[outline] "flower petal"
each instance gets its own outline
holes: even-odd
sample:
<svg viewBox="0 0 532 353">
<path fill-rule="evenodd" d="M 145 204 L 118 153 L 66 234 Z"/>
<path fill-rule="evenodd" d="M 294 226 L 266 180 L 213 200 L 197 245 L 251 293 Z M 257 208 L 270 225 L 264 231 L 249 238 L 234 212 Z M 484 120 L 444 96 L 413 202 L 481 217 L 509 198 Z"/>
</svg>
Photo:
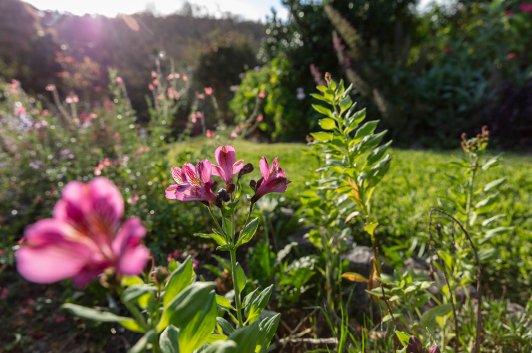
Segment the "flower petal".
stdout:
<svg viewBox="0 0 532 353">
<path fill-rule="evenodd" d="M 184 182 L 183 180 L 181 168 L 173 167 L 172 170 L 172 176 L 176 182 L 177 184 L 181 184 Z"/>
<path fill-rule="evenodd" d="M 124 209 L 124 201 L 120 192 L 116 185 L 104 177 L 97 177 L 88 183 L 90 190 L 90 197 L 92 200 L 92 208 L 94 212 L 98 213 L 101 218 L 113 222 L 117 227 L 123 215 Z"/>
<path fill-rule="evenodd" d="M 267 181 L 269 177 L 270 173 L 270 169 L 268 165 L 268 163 L 265 157 L 263 156 L 259 163 L 260 167 L 261 173 L 264 179 L 264 181 Z"/>
<path fill-rule="evenodd" d="M 142 238 L 146 235 L 146 229 L 139 218 L 133 217 L 125 221 L 117 236 L 113 242 L 112 246 L 114 254 L 118 261 L 117 266 L 120 273 L 128 275 L 134 275 L 140 273 L 145 266 L 150 252 L 140 243 Z"/>
<path fill-rule="evenodd" d="M 186 181 L 187 182 L 191 185 L 196 186 L 200 186 L 200 181 L 196 173 L 196 168 L 192 165 L 188 163 L 185 163 L 182 168 L 182 175 Z"/>
<path fill-rule="evenodd" d="M 23 277 L 29 281 L 37 283 L 51 283 L 63 280 L 74 276 L 90 261 L 93 250 L 85 243 L 76 241 L 76 231 L 69 225 L 61 220 L 51 219 L 44 219 L 27 228 L 25 232 L 25 237 L 28 241 L 27 244 L 19 249 L 16 254 L 17 262 L 17 270 Z"/>
<path fill-rule="evenodd" d="M 233 167 L 232 168 L 232 174 L 237 174 L 244 166 L 243 162 L 245 161 L 243 159 L 234 163 Z"/>
<path fill-rule="evenodd" d="M 216 149 L 215 154 L 215 158 L 219 166 L 224 170 L 225 176 L 224 180 L 227 184 L 232 181 L 233 169 L 233 165 L 235 164 L 236 156 L 235 150 L 233 146 L 226 145 L 228 146 L 221 146 Z"/>
<path fill-rule="evenodd" d="M 179 185 L 175 184 L 171 185 L 165 190 L 165 197 L 168 199 L 177 199 L 176 194 L 177 189 Z"/>
<path fill-rule="evenodd" d="M 202 182 L 206 183 L 210 182 L 212 173 L 212 165 L 210 161 L 206 159 L 199 162 L 196 169 L 198 177 L 200 177 Z"/>
<path fill-rule="evenodd" d="M 216 176 L 218 176 L 225 180 L 225 175 L 224 170 L 219 166 L 215 166 L 215 164 L 212 168 L 212 174 Z"/>
</svg>

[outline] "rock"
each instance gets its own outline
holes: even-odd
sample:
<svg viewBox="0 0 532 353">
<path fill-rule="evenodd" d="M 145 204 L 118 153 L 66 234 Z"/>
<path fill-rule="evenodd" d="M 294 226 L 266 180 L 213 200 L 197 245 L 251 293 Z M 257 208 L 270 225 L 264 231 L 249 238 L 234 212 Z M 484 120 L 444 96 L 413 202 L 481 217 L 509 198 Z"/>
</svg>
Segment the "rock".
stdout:
<svg viewBox="0 0 532 353">
<path fill-rule="evenodd" d="M 467 298 L 468 296 L 471 298 L 478 298 L 478 294 L 477 291 L 476 286 L 472 285 L 467 285 L 456 290 L 455 293 L 456 300 L 460 302 L 464 302 Z"/>
<path fill-rule="evenodd" d="M 516 316 L 519 317 L 525 312 L 525 307 L 524 307 L 521 305 L 516 303 L 508 302 L 507 308 L 509 316 L 510 317 Z"/>
<path fill-rule="evenodd" d="M 419 257 L 415 256 L 411 257 L 410 257 L 404 262 L 403 269 L 401 269 L 401 273 L 405 273 L 410 267 L 416 274 L 422 272 L 428 277 L 429 277 L 430 271 L 430 267 L 428 263 L 423 259 Z"/>
<path fill-rule="evenodd" d="M 314 244 L 311 243 L 309 239 L 304 237 L 307 233 L 308 233 L 313 229 L 317 229 L 314 227 L 307 227 L 299 230 L 288 237 L 288 239 L 292 242 L 296 242 L 300 247 L 305 248 L 315 248 Z"/>
</svg>

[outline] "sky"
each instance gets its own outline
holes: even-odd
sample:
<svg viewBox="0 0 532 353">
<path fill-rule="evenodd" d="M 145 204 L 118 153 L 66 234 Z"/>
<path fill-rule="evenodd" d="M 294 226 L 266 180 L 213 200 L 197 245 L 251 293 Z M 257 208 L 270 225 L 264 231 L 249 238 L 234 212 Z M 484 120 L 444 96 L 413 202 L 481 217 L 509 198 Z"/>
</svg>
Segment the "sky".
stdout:
<svg viewBox="0 0 532 353">
<path fill-rule="evenodd" d="M 98 14 L 113 17 L 120 13 L 130 14 L 152 8 L 159 14 L 169 14 L 181 9 L 186 0 L 24 0 L 41 10 L 57 10 L 63 12 L 69 12 L 77 15 L 92 14 Z M 281 0 L 189 0 L 189 3 L 204 6 L 208 9 L 209 13 L 218 16 L 225 12 L 230 12 L 249 20 L 261 20 L 264 22 L 266 15 L 272 14 L 270 10 L 273 6 L 277 11 L 280 18 L 286 19 L 288 15 L 287 11 L 281 4 Z M 420 8 L 422 8 L 433 0 L 420 0 Z"/>
</svg>

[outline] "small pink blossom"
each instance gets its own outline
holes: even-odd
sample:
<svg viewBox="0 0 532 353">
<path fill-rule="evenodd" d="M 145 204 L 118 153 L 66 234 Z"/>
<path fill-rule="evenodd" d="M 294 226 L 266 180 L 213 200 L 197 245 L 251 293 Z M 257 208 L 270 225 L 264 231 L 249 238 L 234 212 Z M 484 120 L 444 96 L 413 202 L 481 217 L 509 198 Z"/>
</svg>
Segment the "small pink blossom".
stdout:
<svg viewBox="0 0 532 353">
<path fill-rule="evenodd" d="M 197 111 L 196 113 L 196 117 L 200 119 L 203 119 L 204 117 L 203 113 L 201 111 Z"/>
<path fill-rule="evenodd" d="M 121 77 L 116 77 L 116 83 L 118 84 L 122 84 L 122 82 L 123 82 Z"/>
<path fill-rule="evenodd" d="M 445 50 L 447 54 L 448 53 L 450 53 L 454 50 L 453 49 L 451 46 L 447 46 Z"/>
<path fill-rule="evenodd" d="M 174 74 L 172 74 L 174 73 L 170 74 L 167 76 L 167 80 L 171 80 L 174 79 Z"/>
<path fill-rule="evenodd" d="M 262 114 L 258 116 L 257 119 L 259 121 L 263 121 L 263 115 Z"/>
<path fill-rule="evenodd" d="M 233 182 L 233 175 L 238 173 L 243 167 L 243 159 L 236 161 L 236 155 L 234 147 L 229 145 L 227 146 L 221 146 L 216 149 L 215 154 L 215 158 L 219 166 L 213 166 L 213 174 L 220 177 L 224 180 L 225 184 L 228 185 Z"/>
<path fill-rule="evenodd" d="M 197 269 L 199 265 L 199 260 L 195 259 L 192 259 L 193 267 L 193 269 Z"/>
<path fill-rule="evenodd" d="M 213 91 L 214 90 L 210 87 L 206 87 L 205 90 L 205 94 L 208 95 L 212 95 Z"/>
<path fill-rule="evenodd" d="M 50 91 L 50 92 L 55 90 L 56 89 L 55 85 L 51 84 L 49 84 L 44 88 L 48 91 Z"/>
<path fill-rule="evenodd" d="M 153 91 L 154 90 L 154 86 L 151 84 L 148 85 L 149 90 Z"/>
<path fill-rule="evenodd" d="M 292 182 L 286 179 L 285 173 L 279 165 L 278 157 L 275 158 L 273 163 L 270 167 L 265 157 L 263 156 L 260 162 L 260 167 L 262 178 L 257 181 L 255 189 L 255 195 L 251 199 L 251 203 L 256 203 L 260 198 L 269 193 L 275 192 L 278 193 L 283 193 L 286 191 L 288 184 Z"/>
<path fill-rule="evenodd" d="M 26 109 L 23 107 L 19 108 L 17 108 L 16 113 L 17 115 L 21 115 L 26 113 Z"/>
<path fill-rule="evenodd" d="M 152 78 L 156 78 L 157 77 L 157 73 L 154 71 L 152 71 L 151 74 Z"/>
<path fill-rule="evenodd" d="M 113 269 L 118 275 L 137 275 L 143 270 L 150 253 L 140 242 L 147 232 L 139 218 L 131 217 L 121 224 L 124 208 L 124 201 L 117 187 L 107 179 L 99 177 L 86 184 L 76 181 L 69 182 L 64 189 L 61 200 L 55 205 L 52 218 L 41 220 L 26 228 L 24 236 L 26 240 L 21 248 L 16 253 L 18 271 L 26 280 L 42 284 L 55 282 L 71 278 L 76 286 L 81 287 L 96 279 L 105 269 Z"/>
<path fill-rule="evenodd" d="M 58 323 L 64 322 L 67 319 L 63 316 L 59 315 L 57 315 L 55 319 L 55 322 Z"/>
<path fill-rule="evenodd" d="M 510 16 L 514 14 L 514 11 L 512 10 L 507 10 L 505 14 L 508 16 Z"/>
<path fill-rule="evenodd" d="M 526 12 L 532 12 L 532 4 L 525 3 L 521 3 L 519 7 L 520 10 Z"/>
<path fill-rule="evenodd" d="M 90 113 L 89 117 L 92 119 L 95 119 L 99 116 L 95 113 Z"/>
<path fill-rule="evenodd" d="M 154 81 L 153 79 L 153 86 L 158 86 L 159 82 L 156 78 Z"/>
<path fill-rule="evenodd" d="M 207 129 L 206 132 L 206 137 L 209 138 L 214 138 L 215 136 L 215 135 L 211 130 Z"/>
<path fill-rule="evenodd" d="M 512 52 L 511 52 L 507 54 L 507 58 L 510 59 L 511 59 L 515 58 L 516 54 Z"/>
<path fill-rule="evenodd" d="M 182 79 L 184 80 L 182 81 L 186 81 L 184 82 L 188 81 L 188 79 L 187 75 L 183 75 Z"/>
<path fill-rule="evenodd" d="M 7 298 L 9 292 L 7 288 L 3 288 L 0 295 L 0 298 L 4 299 Z"/>
<path fill-rule="evenodd" d="M 76 95 L 74 95 L 73 98 L 72 98 L 75 103 L 79 102 L 79 97 Z"/>
<path fill-rule="evenodd" d="M 198 99 L 204 100 L 205 99 L 205 95 L 202 93 L 200 94 L 198 94 Z"/>
<path fill-rule="evenodd" d="M 196 167 L 186 162 L 181 168 L 174 167 L 172 170 L 172 176 L 177 184 L 172 185 L 166 189 L 165 194 L 166 198 L 171 199 L 176 199 L 182 201 L 199 201 L 212 203 L 216 203 L 216 197 L 211 189 L 212 183 L 211 177 L 212 173 L 212 164 L 206 159 L 199 162 Z"/>
<path fill-rule="evenodd" d="M 44 116 L 48 116 L 49 113 L 47 109 L 45 109 L 42 111 L 42 115 Z"/>
<path fill-rule="evenodd" d="M 138 202 L 139 198 L 139 195 L 137 194 L 133 194 L 135 195 L 130 196 L 127 200 L 128 203 L 134 206 Z"/>
<path fill-rule="evenodd" d="M 66 103 L 69 104 L 73 103 L 72 97 L 68 96 L 66 98 Z"/>
<path fill-rule="evenodd" d="M 260 99 L 261 98 L 265 98 L 265 94 L 262 90 L 259 94 Z"/>
</svg>

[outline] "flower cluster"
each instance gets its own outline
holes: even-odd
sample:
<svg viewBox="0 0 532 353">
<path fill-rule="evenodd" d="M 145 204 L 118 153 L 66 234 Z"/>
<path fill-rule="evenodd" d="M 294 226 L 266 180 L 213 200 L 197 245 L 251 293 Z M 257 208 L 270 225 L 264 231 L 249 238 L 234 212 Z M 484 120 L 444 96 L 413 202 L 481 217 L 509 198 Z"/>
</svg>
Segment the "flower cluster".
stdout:
<svg viewBox="0 0 532 353">
<path fill-rule="evenodd" d="M 236 154 L 233 146 L 219 146 L 215 152 L 215 158 L 218 165 L 214 165 L 207 159 L 200 161 L 195 168 L 192 164 L 186 163 L 181 168 L 173 167 L 172 176 L 176 183 L 167 188 L 165 193 L 167 199 L 176 199 L 182 201 L 200 201 L 209 206 L 213 204 L 219 206 L 232 199 L 228 196 L 236 191 L 242 176 L 251 172 L 255 169 L 251 163 L 245 165 L 243 160 L 236 160 Z M 271 167 L 263 156 L 259 164 L 262 176 L 258 181 L 253 180 L 249 183 L 255 194 L 251 199 L 252 204 L 256 203 L 262 196 L 273 192 L 284 193 L 290 181 L 286 177 L 276 157 Z M 212 180 L 213 175 L 221 178 L 225 184 L 226 189 L 221 189 L 215 194 L 217 182 Z M 238 174 L 236 182 L 232 176 Z"/>
</svg>

